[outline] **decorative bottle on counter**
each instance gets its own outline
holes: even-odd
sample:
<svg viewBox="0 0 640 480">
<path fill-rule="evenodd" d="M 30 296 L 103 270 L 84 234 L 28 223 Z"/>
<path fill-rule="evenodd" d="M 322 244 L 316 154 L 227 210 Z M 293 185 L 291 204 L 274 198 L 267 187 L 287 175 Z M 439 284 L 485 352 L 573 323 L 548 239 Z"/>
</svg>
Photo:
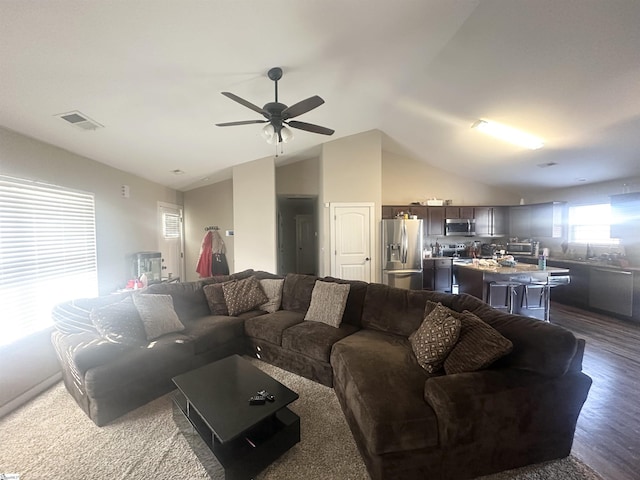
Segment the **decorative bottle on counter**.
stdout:
<svg viewBox="0 0 640 480">
<path fill-rule="evenodd" d="M 546 257 L 543 255 L 539 255 L 538 260 L 538 269 L 541 270 L 545 270 L 546 268 Z"/>
</svg>

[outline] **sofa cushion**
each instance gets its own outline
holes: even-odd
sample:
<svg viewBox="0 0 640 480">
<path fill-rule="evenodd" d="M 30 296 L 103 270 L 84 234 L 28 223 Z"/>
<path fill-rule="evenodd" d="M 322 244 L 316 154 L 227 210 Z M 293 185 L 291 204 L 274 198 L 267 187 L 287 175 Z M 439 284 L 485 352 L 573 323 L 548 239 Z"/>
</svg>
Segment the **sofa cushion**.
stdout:
<svg viewBox="0 0 640 480">
<path fill-rule="evenodd" d="M 268 299 L 263 290 L 258 279 L 252 276 L 248 278 L 224 283 L 222 287 L 226 304 L 230 315 L 234 316 L 247 311 L 254 310 L 262 304 L 266 303 Z"/>
<path fill-rule="evenodd" d="M 578 348 L 578 341 L 573 333 L 559 326 L 538 320 L 517 315 L 511 315 L 492 308 L 483 303 L 477 307 L 468 309 L 512 342 L 513 346 L 511 353 L 496 361 L 493 367 L 500 368 L 517 368 L 534 372 L 550 377 L 558 377 L 564 375 L 569 369 Z"/>
<path fill-rule="evenodd" d="M 310 305 L 312 293 L 317 277 L 312 275 L 296 274 L 290 273 L 286 275 L 283 287 L 282 309 L 295 312 L 306 313 Z"/>
<path fill-rule="evenodd" d="M 444 363 L 445 370 L 447 374 L 470 372 L 482 369 L 488 366 L 511 351 L 513 347 L 512 343 L 474 314 L 466 310 L 458 316 L 461 323 L 460 338 L 449 354 Z"/>
<path fill-rule="evenodd" d="M 288 350 L 296 352 L 313 358 L 328 363 L 330 359 L 331 350 L 334 343 L 357 331 L 358 327 L 350 324 L 342 323 L 338 329 L 321 322 L 313 322 L 305 321 L 285 329 L 282 334 L 282 347 Z"/>
<path fill-rule="evenodd" d="M 282 292 L 284 283 L 284 279 L 279 279 L 268 278 L 264 279 L 260 279 L 260 284 L 268 299 L 267 302 L 259 306 L 259 309 L 271 313 L 279 310 L 282 302 Z"/>
<path fill-rule="evenodd" d="M 449 353 L 454 347 L 460 334 L 461 326 L 461 321 L 454 316 L 452 310 L 439 303 L 426 314 L 421 326 L 413 333 L 409 336 L 409 340 L 417 360 L 418 364 L 428 372 L 432 373 L 441 369 L 446 358 Z"/>
<path fill-rule="evenodd" d="M 137 309 L 143 324 L 147 339 L 152 340 L 168 333 L 179 332 L 185 328 L 179 319 L 174 309 L 171 295 L 149 294 L 138 294 L 133 296 L 133 301 Z"/>
<path fill-rule="evenodd" d="M 200 354 L 211 351 L 228 342 L 244 335 L 244 322 L 241 318 L 226 316 L 216 316 L 212 315 L 196 319 L 189 324 L 182 333 L 193 343 L 194 350 L 195 354 Z"/>
<path fill-rule="evenodd" d="M 121 301 L 91 310 L 90 317 L 102 337 L 114 343 L 121 343 L 127 345 L 144 345 L 148 343 L 143 323 L 131 296 Z"/>
<path fill-rule="evenodd" d="M 361 330 L 335 343 L 330 357 L 334 373 L 334 386 L 342 391 L 347 405 L 367 442 L 368 451 L 376 455 L 438 446 L 438 424 L 434 411 L 425 401 L 423 395 L 424 382 L 431 376 L 417 364 L 407 337 L 370 330 Z"/>
<path fill-rule="evenodd" d="M 209 308 L 211 314 L 214 315 L 230 315 L 229 314 L 223 291 L 223 283 L 214 283 L 210 284 L 204 285 L 203 289 Z"/>
<path fill-rule="evenodd" d="M 143 293 L 171 295 L 174 308 L 179 318 L 183 322 L 211 314 L 200 282 L 176 282 L 174 283 L 165 283 L 151 284 Z"/>
<path fill-rule="evenodd" d="M 304 319 L 308 321 L 315 321 L 323 323 L 336 328 L 339 327 L 343 316 L 350 287 L 348 284 L 341 284 L 333 282 L 324 282 L 318 279 L 315 283 L 312 293 L 311 302 Z"/>
<path fill-rule="evenodd" d="M 267 341 L 280 346 L 282 342 L 282 337 L 283 331 L 290 327 L 304 321 L 304 314 L 286 310 L 280 310 L 273 313 L 269 313 L 244 320 L 244 328 L 245 334 L 249 337 Z"/>
<path fill-rule="evenodd" d="M 348 284 L 350 287 L 344 312 L 342 319 L 342 323 L 346 323 L 361 327 L 362 323 L 361 321 L 364 303 L 368 285 L 369 283 L 362 281 L 338 279 L 333 277 L 324 277 L 321 281 L 328 282 L 333 282 L 343 284 Z"/>
<path fill-rule="evenodd" d="M 406 337 L 418 329 L 424 319 L 424 310 L 426 301 L 433 298 L 433 292 L 402 289 L 380 284 L 370 284 L 367 289 L 362 317 L 362 327 L 402 335 Z"/>
</svg>

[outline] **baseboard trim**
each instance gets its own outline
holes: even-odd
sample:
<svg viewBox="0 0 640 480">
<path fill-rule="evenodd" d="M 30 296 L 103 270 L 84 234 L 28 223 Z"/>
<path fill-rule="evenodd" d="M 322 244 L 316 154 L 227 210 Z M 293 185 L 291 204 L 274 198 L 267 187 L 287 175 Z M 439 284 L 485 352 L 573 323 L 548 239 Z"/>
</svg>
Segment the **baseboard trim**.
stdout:
<svg viewBox="0 0 640 480">
<path fill-rule="evenodd" d="M 6 403 L 0 407 L 0 418 L 1 418 L 13 411 L 52 386 L 57 383 L 62 379 L 62 373 L 59 372 L 46 379 L 22 394 Z"/>
</svg>

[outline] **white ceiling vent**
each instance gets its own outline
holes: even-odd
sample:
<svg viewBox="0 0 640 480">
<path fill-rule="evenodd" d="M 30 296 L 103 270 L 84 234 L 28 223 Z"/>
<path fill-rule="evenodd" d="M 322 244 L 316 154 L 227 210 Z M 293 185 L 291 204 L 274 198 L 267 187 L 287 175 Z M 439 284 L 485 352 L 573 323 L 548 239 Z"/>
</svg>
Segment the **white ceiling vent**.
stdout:
<svg viewBox="0 0 640 480">
<path fill-rule="evenodd" d="M 99 128 L 103 128 L 104 126 L 93 120 L 84 114 L 78 111 L 69 112 L 56 115 L 61 118 L 67 122 L 83 130 L 95 130 Z"/>
</svg>

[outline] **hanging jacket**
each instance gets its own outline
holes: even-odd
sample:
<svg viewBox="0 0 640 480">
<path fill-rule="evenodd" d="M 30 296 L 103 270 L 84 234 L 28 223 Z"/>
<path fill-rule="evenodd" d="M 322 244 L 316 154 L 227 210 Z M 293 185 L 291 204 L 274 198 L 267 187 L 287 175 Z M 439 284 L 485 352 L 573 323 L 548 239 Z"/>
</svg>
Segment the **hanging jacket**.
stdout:
<svg viewBox="0 0 640 480">
<path fill-rule="evenodd" d="M 212 247 L 213 231 L 207 231 L 202 241 L 199 257 L 196 267 L 196 272 L 199 274 L 200 278 L 204 278 L 212 276 Z"/>
</svg>

